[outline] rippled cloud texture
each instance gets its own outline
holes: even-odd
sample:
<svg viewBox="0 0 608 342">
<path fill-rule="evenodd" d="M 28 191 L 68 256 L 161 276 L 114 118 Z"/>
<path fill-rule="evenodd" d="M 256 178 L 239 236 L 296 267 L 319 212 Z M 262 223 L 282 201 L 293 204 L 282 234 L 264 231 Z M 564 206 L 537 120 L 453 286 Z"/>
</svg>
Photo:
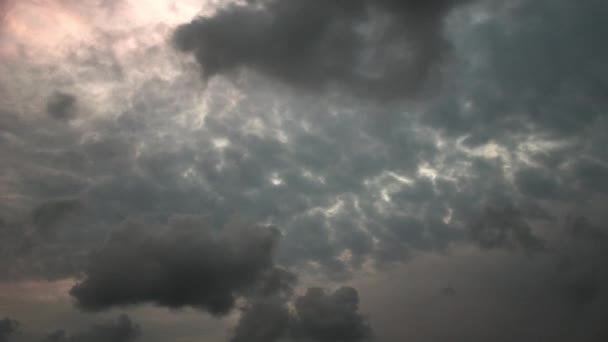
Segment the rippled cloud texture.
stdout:
<svg viewBox="0 0 608 342">
<path fill-rule="evenodd" d="M 605 205 L 608 199 L 608 49 L 606 45 L 608 5 L 605 1 L 535 0 L 225 0 L 0 0 L 0 342 L 261 341 L 268 342 L 607 341 L 604 310 L 608 302 L 608 231 Z"/>
</svg>

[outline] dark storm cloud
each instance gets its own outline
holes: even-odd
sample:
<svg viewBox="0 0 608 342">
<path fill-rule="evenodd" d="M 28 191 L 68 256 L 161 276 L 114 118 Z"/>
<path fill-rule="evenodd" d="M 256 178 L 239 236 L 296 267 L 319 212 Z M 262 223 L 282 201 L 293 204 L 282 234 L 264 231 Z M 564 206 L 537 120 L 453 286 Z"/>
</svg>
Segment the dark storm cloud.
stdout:
<svg viewBox="0 0 608 342">
<path fill-rule="evenodd" d="M 257 6 L 230 6 L 209 17 L 201 17 L 178 28 L 173 38 L 176 47 L 180 50 L 193 53 L 201 66 L 203 74 L 207 78 L 245 68 L 254 70 L 290 84 L 313 89 L 333 84 L 345 87 L 361 95 L 406 96 L 417 90 L 443 56 L 448 45 L 442 35 L 443 20 L 450 9 L 463 1 L 456 0 L 408 1 L 383 0 L 379 1 L 357 0 L 352 1 L 334 0 L 326 1 L 288 0 L 254 1 Z"/>
<path fill-rule="evenodd" d="M 189 218 L 177 218 L 169 226 L 156 234 L 131 224 L 114 234 L 102 249 L 92 255 L 90 263 L 85 272 L 85 278 L 71 289 L 71 293 L 76 300 L 76 304 L 80 309 L 96 311 L 118 306 L 151 303 L 172 308 L 188 306 L 207 311 L 215 315 L 224 315 L 232 309 L 238 296 L 261 291 L 275 293 L 287 287 L 283 282 L 293 280 L 274 265 L 273 256 L 280 233 L 272 228 L 246 225 L 235 223 L 218 230 L 202 224 L 200 220 Z"/>
<path fill-rule="evenodd" d="M 304 295 L 296 298 L 294 304 L 295 311 L 291 314 L 283 301 L 277 298 L 271 298 L 255 301 L 243 311 L 232 342 L 257 341 L 271 342 L 288 340 L 293 341 L 326 342 L 355 342 L 372 340 L 372 330 L 366 320 L 358 311 L 359 298 L 356 290 L 351 287 L 342 287 L 331 293 L 327 293 L 323 288 L 309 288 Z"/>
<path fill-rule="evenodd" d="M 11 335 L 13 335 L 19 331 L 19 326 L 20 326 L 19 322 L 9 318 L 5 318 L 0 320 L 0 342 L 8 342 L 10 339 Z"/>
<path fill-rule="evenodd" d="M 59 92 L 55 92 L 49 97 L 46 108 L 48 115 L 55 119 L 60 120 L 66 121 L 74 118 L 76 115 L 77 107 L 76 109 L 77 101 L 75 96 L 67 93 Z"/>
<path fill-rule="evenodd" d="M 133 322 L 127 315 L 123 314 L 118 317 L 115 321 L 110 321 L 94 325 L 83 331 L 71 334 L 66 333 L 64 330 L 58 330 L 48 335 L 42 342 L 131 342 L 137 340 L 141 333 L 141 329 L 138 324 Z"/>
</svg>

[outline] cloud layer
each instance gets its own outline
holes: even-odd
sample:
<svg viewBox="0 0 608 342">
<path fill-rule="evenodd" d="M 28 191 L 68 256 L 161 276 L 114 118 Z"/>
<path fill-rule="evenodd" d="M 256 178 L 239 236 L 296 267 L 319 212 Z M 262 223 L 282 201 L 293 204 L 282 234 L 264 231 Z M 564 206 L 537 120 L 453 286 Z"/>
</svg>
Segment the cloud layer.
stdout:
<svg viewBox="0 0 608 342">
<path fill-rule="evenodd" d="M 21 323 L 46 321 L 45 313 L 76 327 L 86 318 L 120 307 L 155 332 L 168 326 L 169 333 L 148 335 L 152 342 L 175 332 L 178 340 L 205 339 L 203 327 L 237 325 L 223 337 L 237 341 L 363 341 L 375 336 L 379 342 L 456 340 L 529 341 L 604 341 L 603 313 L 608 296 L 608 276 L 600 260 L 606 260 L 608 175 L 606 33 L 606 1 L 534 0 L 502 1 L 285 0 L 216 2 L 146 0 L 95 2 L 22 0 L 4 8 L 0 45 L 0 280 L 0 288 L 25 290 L 0 292 L 0 306 Z M 68 288 L 75 284 L 69 296 L 42 303 L 45 287 Z M 27 334 L 16 336 L 14 320 L 3 320 L 0 338 L 29 339 Z M 59 340 L 96 339 L 97 333 L 56 334 Z M 184 323 L 181 318 L 194 312 L 205 324 Z M 122 318 L 110 326 L 134 327 Z M 383 278 L 376 290 L 365 282 Z"/>
</svg>

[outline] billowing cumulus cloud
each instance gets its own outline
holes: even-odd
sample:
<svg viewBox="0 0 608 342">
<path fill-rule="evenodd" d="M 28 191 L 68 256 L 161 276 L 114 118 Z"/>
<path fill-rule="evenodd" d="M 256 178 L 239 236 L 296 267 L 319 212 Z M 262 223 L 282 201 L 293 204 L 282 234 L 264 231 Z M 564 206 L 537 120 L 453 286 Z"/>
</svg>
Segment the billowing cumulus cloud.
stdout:
<svg viewBox="0 0 608 342">
<path fill-rule="evenodd" d="M 275 341 L 346 342 L 369 341 L 372 337 L 372 330 L 365 318 L 358 312 L 359 299 L 357 291 L 351 287 L 342 287 L 330 293 L 321 288 L 309 288 L 304 295 L 294 298 L 294 312 L 289 311 L 284 302 L 277 298 L 272 298 L 255 301 L 243 312 L 231 342 L 254 341 Z"/>
<path fill-rule="evenodd" d="M 333 84 L 348 88 L 359 95 L 406 96 L 417 90 L 446 52 L 447 44 L 442 35 L 443 21 L 449 10 L 462 1 L 454 0 L 410 1 L 395 1 L 391 0 L 371 1 L 362 0 L 346 1 L 337 0 L 325 1 L 274 0 L 270 1 L 250 1 L 249 6 L 233 5 L 223 9 L 211 17 L 202 17 L 178 28 L 173 38 L 177 49 L 194 54 L 206 78 L 236 71 L 240 68 L 252 69 L 293 85 L 314 89 Z"/>
<path fill-rule="evenodd" d="M 279 233 L 271 228 L 244 225 L 237 223 L 231 224 L 219 230 L 206 226 L 199 221 L 189 218 L 177 218 L 159 233 L 148 233 L 140 227 L 129 225 L 113 235 L 103 248 L 92 255 L 90 264 L 85 271 L 85 278 L 71 289 L 71 293 L 77 301 L 77 306 L 86 310 L 100 310 L 118 306 L 151 303 L 172 308 L 190 306 L 218 315 L 226 314 L 232 309 L 238 296 L 262 289 L 272 294 L 284 289 L 289 285 L 284 283 L 292 280 L 292 275 L 276 268 L 273 257 Z"/>
</svg>

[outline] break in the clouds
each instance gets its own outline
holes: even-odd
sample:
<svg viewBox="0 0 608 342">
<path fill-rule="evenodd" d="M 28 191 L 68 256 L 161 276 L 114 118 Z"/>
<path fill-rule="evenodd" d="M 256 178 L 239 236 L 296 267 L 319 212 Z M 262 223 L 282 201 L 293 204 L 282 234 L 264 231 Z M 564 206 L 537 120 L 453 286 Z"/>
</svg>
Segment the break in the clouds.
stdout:
<svg viewBox="0 0 608 342">
<path fill-rule="evenodd" d="M 606 36 L 608 5 L 603 0 L 351 1 L 270 0 L 266 1 L 132 0 L 102 1 L 0 1 L 0 165 L 0 317 L 11 317 L 0 336 L 22 341 L 65 326 L 70 332 L 119 308 L 145 327 L 141 340 L 278 341 L 515 341 L 605 341 L 604 313 L 608 297 L 608 275 L 603 264 L 608 246 L 605 205 L 608 193 Z M 56 338 L 80 341 L 81 333 L 63 333 Z M 23 334 L 14 335 L 14 320 L 21 322 Z"/>
</svg>

